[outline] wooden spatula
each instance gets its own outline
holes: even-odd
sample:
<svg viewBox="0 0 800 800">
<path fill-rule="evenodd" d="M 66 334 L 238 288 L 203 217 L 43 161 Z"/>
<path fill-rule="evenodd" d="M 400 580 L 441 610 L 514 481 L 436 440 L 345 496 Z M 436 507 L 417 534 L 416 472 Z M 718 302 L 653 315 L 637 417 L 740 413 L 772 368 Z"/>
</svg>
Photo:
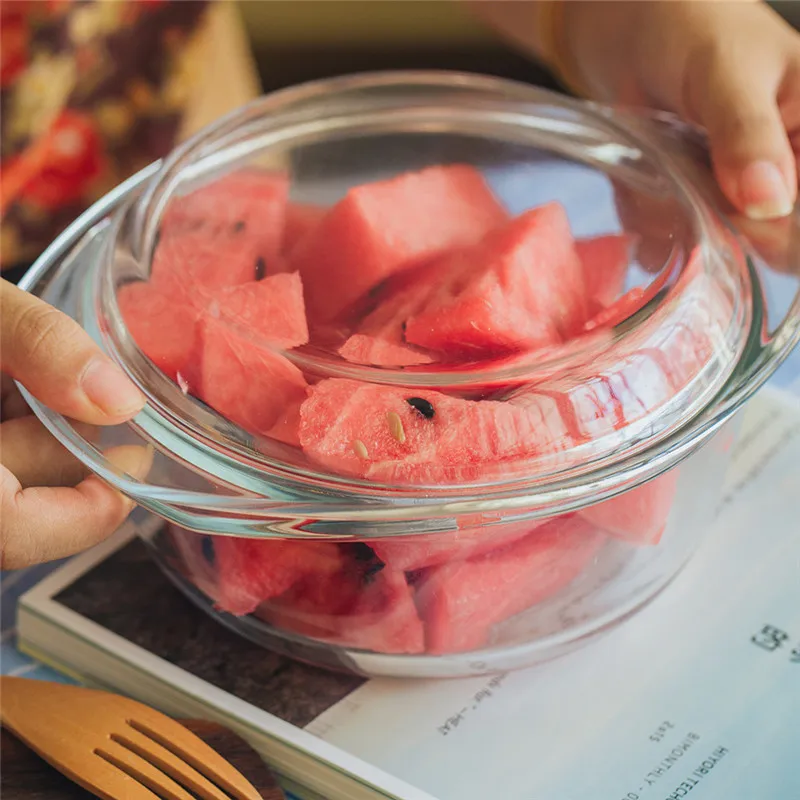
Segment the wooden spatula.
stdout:
<svg viewBox="0 0 800 800">
<path fill-rule="evenodd" d="M 0 718 L 5 726 L 50 764 L 79 785 L 106 800 L 212 800 L 260 800 L 260 794 L 238 771 L 203 741 L 174 720 L 136 701 L 106 692 L 33 680 L 3 676 L 0 680 Z"/>
</svg>

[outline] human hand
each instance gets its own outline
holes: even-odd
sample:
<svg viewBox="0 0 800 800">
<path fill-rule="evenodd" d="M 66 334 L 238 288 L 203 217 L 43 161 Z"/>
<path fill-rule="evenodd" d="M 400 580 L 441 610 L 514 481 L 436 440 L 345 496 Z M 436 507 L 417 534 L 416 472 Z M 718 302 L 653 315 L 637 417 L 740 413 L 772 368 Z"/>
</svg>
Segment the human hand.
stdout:
<svg viewBox="0 0 800 800">
<path fill-rule="evenodd" d="M 568 63 L 570 76 L 587 95 L 604 102 L 653 107 L 674 112 L 707 130 L 716 178 L 724 194 L 738 211 L 753 219 L 769 219 L 789 215 L 797 196 L 797 164 L 800 151 L 800 36 L 764 3 L 751 0 L 718 3 L 711 0 L 639 0 L 632 2 L 585 0 L 555 0 L 560 12 L 557 62 Z M 508 38 L 542 58 L 546 49 L 534 27 L 545 3 L 496 2 L 489 0 L 473 4 L 479 14 Z"/>
<path fill-rule="evenodd" d="M 0 366 L 2 370 L 2 397 L 0 401 L 0 564 L 3 569 L 13 569 L 70 555 L 101 541 L 115 530 L 131 510 L 131 502 L 96 477 L 87 477 L 79 463 L 53 438 L 30 411 L 15 386 L 14 379 L 51 409 L 89 426 L 118 424 L 134 416 L 144 405 L 144 398 L 127 377 L 100 352 L 88 335 L 72 319 L 2 279 L 0 283 Z M 120 470 L 141 477 L 149 467 L 150 453 L 142 447 L 117 447 L 105 454 Z"/>
<path fill-rule="evenodd" d="M 570 3 L 565 22 L 579 55 L 581 74 L 588 75 L 599 99 L 631 104 L 647 104 L 676 112 L 688 121 L 701 125 L 708 133 L 715 175 L 723 192 L 736 209 L 753 219 L 779 218 L 791 213 L 797 194 L 797 156 L 800 151 L 800 36 L 766 5 L 760 2 L 706 2 L 702 0 L 669 0 L 665 2 L 606 3 Z M 623 28 L 615 33 L 617 50 L 612 41 L 602 44 L 613 18 Z M 606 8 L 605 31 L 597 31 L 602 6 Z"/>
</svg>

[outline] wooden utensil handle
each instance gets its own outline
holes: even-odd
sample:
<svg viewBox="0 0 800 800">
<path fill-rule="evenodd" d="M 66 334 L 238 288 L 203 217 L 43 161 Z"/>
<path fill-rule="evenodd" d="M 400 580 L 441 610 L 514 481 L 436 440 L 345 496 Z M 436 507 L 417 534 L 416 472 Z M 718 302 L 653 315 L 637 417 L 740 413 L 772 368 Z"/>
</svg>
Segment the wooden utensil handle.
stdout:
<svg viewBox="0 0 800 800">
<path fill-rule="evenodd" d="M 0 794 L 4 800 L 89 800 L 94 796 L 75 784 L 45 762 L 5 728 L 0 731 Z M 201 720 L 181 720 L 183 724 L 239 769 L 260 793 L 264 800 L 284 800 L 284 795 L 261 757 L 241 738 L 221 725 Z"/>
</svg>

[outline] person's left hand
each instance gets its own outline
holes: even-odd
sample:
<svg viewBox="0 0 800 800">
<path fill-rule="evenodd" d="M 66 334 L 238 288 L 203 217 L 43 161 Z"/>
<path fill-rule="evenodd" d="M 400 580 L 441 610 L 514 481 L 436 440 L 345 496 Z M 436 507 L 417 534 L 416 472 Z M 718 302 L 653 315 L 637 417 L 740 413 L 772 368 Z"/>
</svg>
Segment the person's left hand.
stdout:
<svg viewBox="0 0 800 800">
<path fill-rule="evenodd" d="M 135 415 L 144 406 L 144 397 L 72 319 L 6 281 L 0 279 L 0 329 L 2 381 L 0 440 L 0 569 L 14 569 L 67 556 L 91 546 L 114 532 L 130 511 L 133 503 L 96 477 L 86 475 L 81 465 L 55 440 L 30 411 L 13 381 L 17 380 L 50 408 L 84 424 L 87 437 L 94 426 L 119 424 Z M 141 479 L 149 468 L 152 454 L 141 446 L 116 447 L 104 454 L 118 469 Z"/>
</svg>

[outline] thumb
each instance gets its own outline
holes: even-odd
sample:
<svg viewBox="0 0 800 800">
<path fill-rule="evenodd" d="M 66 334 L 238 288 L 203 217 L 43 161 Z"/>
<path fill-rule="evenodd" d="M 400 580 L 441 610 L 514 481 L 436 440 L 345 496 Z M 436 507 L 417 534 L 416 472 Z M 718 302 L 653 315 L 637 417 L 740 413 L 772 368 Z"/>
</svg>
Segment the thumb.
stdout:
<svg viewBox="0 0 800 800">
<path fill-rule="evenodd" d="M 797 195 L 797 168 L 795 158 L 777 102 L 779 78 L 760 72 L 756 59 L 747 70 L 722 63 L 705 81 L 696 81 L 693 87 L 695 96 L 692 103 L 697 112 L 696 116 L 708 132 L 714 169 L 719 186 L 730 202 L 749 218 L 759 220 L 781 218 L 792 212 Z"/>
<path fill-rule="evenodd" d="M 83 422 L 100 425 L 119 423 L 135 415 L 144 405 L 145 399 L 124 373 L 103 354 L 89 336 L 76 322 L 37 298 L 2 279 L 0 283 L 0 334 L 2 371 L 21 383 L 37 398 L 55 411 Z"/>
</svg>

